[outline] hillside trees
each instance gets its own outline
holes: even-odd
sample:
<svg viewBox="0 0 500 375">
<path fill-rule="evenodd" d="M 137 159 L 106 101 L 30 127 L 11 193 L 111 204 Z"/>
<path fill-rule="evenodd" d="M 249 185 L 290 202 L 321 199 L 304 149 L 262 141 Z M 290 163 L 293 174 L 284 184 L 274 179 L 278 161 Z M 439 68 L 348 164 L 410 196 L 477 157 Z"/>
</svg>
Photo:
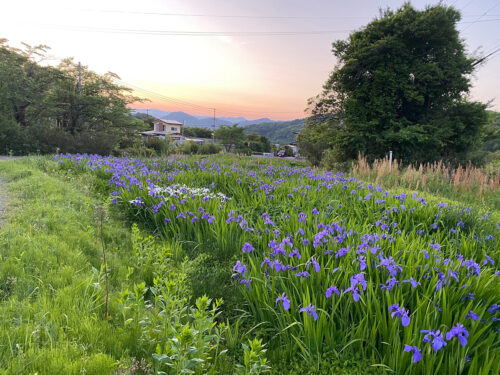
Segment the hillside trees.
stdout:
<svg viewBox="0 0 500 375">
<path fill-rule="evenodd" d="M 146 124 L 130 116 L 127 104 L 139 100 L 129 94 L 129 89 L 115 83 L 117 76 L 112 73 L 100 75 L 83 66 L 81 71 L 82 83 L 81 96 L 78 87 L 78 67 L 72 59 L 65 59 L 57 67 L 40 64 L 47 56 L 48 47 L 44 46 L 33 47 L 26 45 L 23 50 L 9 47 L 6 40 L 0 40 L 0 152 L 12 151 L 17 154 L 24 154 L 38 151 L 45 153 L 57 151 L 109 153 L 123 140 L 132 136 L 138 128 L 142 128 Z"/>
<path fill-rule="evenodd" d="M 465 162 L 468 152 L 475 147 L 479 139 L 479 130 L 486 121 L 485 105 L 467 100 L 467 95 L 471 86 L 470 75 L 473 71 L 474 58 L 468 57 L 455 25 L 460 19 L 460 13 L 453 8 L 440 5 L 418 11 L 407 3 L 396 11 L 386 10 L 382 15 L 358 31 L 351 33 L 348 39 L 334 42 L 332 50 L 338 62 L 324 86 L 322 93 L 310 101 L 312 115 L 334 115 L 339 119 L 335 125 L 329 120 L 322 126 L 326 130 L 317 132 L 319 125 L 313 121 L 306 126 L 299 138 L 300 146 L 314 142 L 314 137 L 326 136 L 323 141 L 333 150 L 338 162 L 355 158 L 360 151 L 370 159 L 382 157 L 392 150 L 395 156 L 408 163 L 433 161 L 442 159 L 452 163 Z"/>
</svg>

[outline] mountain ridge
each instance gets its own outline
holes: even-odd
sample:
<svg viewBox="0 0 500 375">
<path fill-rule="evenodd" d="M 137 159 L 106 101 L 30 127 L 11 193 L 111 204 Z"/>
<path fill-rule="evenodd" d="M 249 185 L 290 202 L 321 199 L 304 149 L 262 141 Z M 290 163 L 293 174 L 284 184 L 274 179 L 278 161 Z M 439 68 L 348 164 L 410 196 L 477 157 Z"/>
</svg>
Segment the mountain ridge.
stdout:
<svg viewBox="0 0 500 375">
<path fill-rule="evenodd" d="M 151 109 L 132 109 L 132 113 L 146 113 L 159 119 L 168 119 L 178 121 L 185 124 L 186 126 L 195 127 L 213 127 L 214 121 L 213 117 L 207 116 L 198 116 L 180 111 L 166 111 L 153 108 Z M 274 121 L 268 118 L 260 118 L 252 120 L 249 120 L 241 116 L 239 117 L 216 117 L 215 122 L 216 126 L 230 126 L 236 124 L 243 127 L 264 123 L 281 123 L 287 121 Z"/>
</svg>

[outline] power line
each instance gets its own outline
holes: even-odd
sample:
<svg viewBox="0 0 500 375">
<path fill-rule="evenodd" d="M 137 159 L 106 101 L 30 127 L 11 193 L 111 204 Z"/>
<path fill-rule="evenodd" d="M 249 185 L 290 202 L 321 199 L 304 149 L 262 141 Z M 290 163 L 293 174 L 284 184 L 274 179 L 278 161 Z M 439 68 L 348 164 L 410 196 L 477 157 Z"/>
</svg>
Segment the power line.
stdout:
<svg viewBox="0 0 500 375">
<path fill-rule="evenodd" d="M 120 80 L 124 85 L 129 86 L 135 89 L 136 90 L 144 92 L 151 95 L 156 96 L 166 101 L 179 105 L 187 106 L 206 110 L 212 110 L 212 108 L 203 106 L 184 100 L 171 97 L 155 92 L 121 80 Z"/>
<path fill-rule="evenodd" d="M 472 66 L 478 65 L 480 63 L 486 60 L 495 54 L 499 52 L 500 52 L 500 47 L 498 47 L 492 52 L 491 52 L 485 56 L 479 59 L 472 64 Z"/>
<path fill-rule="evenodd" d="M 500 1 L 499 1 L 494 4 L 494 5 L 481 15 L 474 21 L 472 22 L 467 26 L 463 29 L 460 31 L 463 32 L 469 28 L 469 27 L 478 22 L 492 10 L 499 4 L 500 4 Z"/>
<path fill-rule="evenodd" d="M 121 14 L 144 15 L 183 17 L 197 17 L 220 18 L 229 18 L 252 19 L 363 19 L 374 18 L 371 16 L 274 16 L 252 15 L 235 15 L 207 14 L 187 13 L 165 12 L 157 12 L 135 11 L 111 10 L 85 9 L 82 11 L 91 12 L 110 13 Z M 467 7 L 473 0 L 470 0 L 463 8 Z M 464 17 L 477 17 L 477 15 L 468 15 Z M 457 0 L 449 6 L 453 6 L 458 0 Z M 494 17 L 499 15 L 490 15 Z"/>
<path fill-rule="evenodd" d="M 105 10 L 85 9 L 82 11 L 93 12 L 125 14 L 147 15 L 162 16 L 194 17 L 224 18 L 260 19 L 361 19 L 370 18 L 370 16 L 273 16 L 251 15 L 231 15 L 209 14 L 186 13 L 164 12 L 155 12 L 133 11 L 111 10 Z"/>
<path fill-rule="evenodd" d="M 120 80 L 124 85 L 129 86 L 135 89 L 163 99 L 165 101 L 170 102 L 174 104 L 186 106 L 195 108 L 200 109 L 213 111 L 216 109 L 213 107 L 207 107 L 203 106 L 184 100 L 174 98 L 152 91 L 124 81 Z M 235 110 L 229 111 L 217 109 L 218 113 L 239 115 L 248 113 L 249 114 L 254 114 L 256 113 L 268 115 L 269 114 L 297 114 L 303 112 L 297 111 L 263 111 L 241 110 Z"/>
<path fill-rule="evenodd" d="M 66 30 L 70 30 L 90 32 L 108 33 L 125 34 L 146 35 L 173 36 L 286 36 L 309 35 L 320 35 L 351 32 L 351 29 L 337 30 L 320 30 L 298 31 L 192 31 L 170 30 L 155 30 L 133 29 L 92 28 L 85 27 L 57 27 Z"/>
<path fill-rule="evenodd" d="M 343 33 L 349 33 L 353 31 L 353 29 L 334 30 L 313 30 L 299 31 L 295 30 L 283 31 L 196 31 L 174 30 L 157 30 L 135 29 L 92 28 L 86 27 L 60 26 L 65 30 L 70 30 L 88 32 L 119 34 L 147 35 L 168 36 L 186 36 L 209 37 L 228 36 L 251 37 L 274 36 L 287 36 L 310 35 L 323 35 Z M 480 22 L 493 22 L 500 21 L 500 18 L 480 20 L 479 18 L 473 21 L 462 21 L 457 23 L 462 24 L 470 24 L 461 31 L 465 30 L 473 24 Z"/>
</svg>

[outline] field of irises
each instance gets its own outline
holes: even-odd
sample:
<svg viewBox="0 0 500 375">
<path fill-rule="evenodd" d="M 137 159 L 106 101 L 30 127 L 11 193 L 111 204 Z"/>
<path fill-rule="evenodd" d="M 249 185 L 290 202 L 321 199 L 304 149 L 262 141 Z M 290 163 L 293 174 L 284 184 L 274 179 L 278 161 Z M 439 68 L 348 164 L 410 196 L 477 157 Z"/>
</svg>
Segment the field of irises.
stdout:
<svg viewBox="0 0 500 375">
<path fill-rule="evenodd" d="M 164 239 L 178 242 L 190 255 L 202 248 L 225 260 L 232 260 L 232 276 L 226 282 L 243 295 L 245 303 L 240 306 L 241 314 L 250 315 L 255 327 L 251 334 L 261 336 L 268 349 L 282 357 L 314 362 L 326 353 L 333 357 L 349 352 L 360 354 L 382 373 L 411 374 L 497 374 L 500 370 L 500 270 L 500 231 L 498 211 L 491 213 L 414 191 L 387 191 L 377 186 L 343 175 L 257 159 L 221 157 L 203 159 L 145 160 L 85 155 L 60 155 L 54 159 L 61 169 L 97 174 L 109 184 L 107 188 L 113 205 L 135 222 Z"/>
</svg>

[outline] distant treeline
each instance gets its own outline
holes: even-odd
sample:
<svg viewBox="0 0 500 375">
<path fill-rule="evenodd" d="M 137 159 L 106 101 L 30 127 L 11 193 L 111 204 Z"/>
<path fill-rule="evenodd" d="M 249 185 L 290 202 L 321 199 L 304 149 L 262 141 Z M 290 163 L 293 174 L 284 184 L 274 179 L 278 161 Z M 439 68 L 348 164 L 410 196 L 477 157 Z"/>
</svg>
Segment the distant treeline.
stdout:
<svg viewBox="0 0 500 375">
<path fill-rule="evenodd" d="M 244 127 L 245 133 L 249 134 L 254 132 L 260 135 L 268 138 L 272 144 L 288 144 L 295 141 L 296 133 L 303 128 L 305 119 L 297 119 L 297 120 L 282 122 L 273 122 L 250 125 Z"/>
<path fill-rule="evenodd" d="M 42 46 L 31 47 L 25 44 L 23 49 L 12 48 L 5 39 L 0 39 L 0 154 L 17 154 L 67 152 L 83 152 L 109 154 L 116 150 L 131 147 L 134 141 L 133 137 L 139 129 L 147 130 L 147 123 L 131 116 L 127 105 L 140 99 L 130 95 L 129 89 L 115 83 L 117 76 L 111 72 L 100 76 L 83 65 L 79 71 L 78 65 L 71 59 L 65 59 L 56 66 L 50 66 L 43 63 L 47 56 L 48 47 Z"/>
</svg>

